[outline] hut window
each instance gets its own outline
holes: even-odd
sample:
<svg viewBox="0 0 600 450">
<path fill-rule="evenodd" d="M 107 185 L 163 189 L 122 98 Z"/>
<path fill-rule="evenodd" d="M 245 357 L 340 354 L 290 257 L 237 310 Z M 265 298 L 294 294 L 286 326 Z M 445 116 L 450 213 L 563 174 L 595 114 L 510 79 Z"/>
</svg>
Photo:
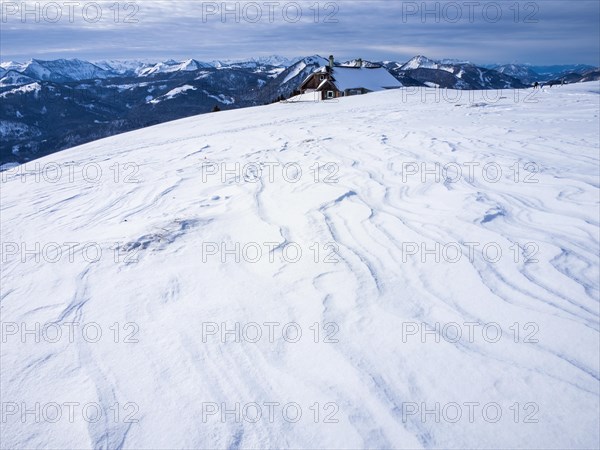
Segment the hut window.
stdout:
<svg viewBox="0 0 600 450">
<path fill-rule="evenodd" d="M 334 96 L 334 92 L 332 91 L 327 91 L 327 98 L 333 98 Z"/>
</svg>

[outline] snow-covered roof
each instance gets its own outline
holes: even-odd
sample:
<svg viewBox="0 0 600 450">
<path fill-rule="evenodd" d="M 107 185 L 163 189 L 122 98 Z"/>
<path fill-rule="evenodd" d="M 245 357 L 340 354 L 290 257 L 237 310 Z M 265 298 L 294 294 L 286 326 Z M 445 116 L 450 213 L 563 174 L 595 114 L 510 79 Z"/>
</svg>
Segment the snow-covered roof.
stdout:
<svg viewBox="0 0 600 450">
<path fill-rule="evenodd" d="M 335 66 L 332 73 L 333 81 L 338 90 L 343 91 L 350 89 L 364 88 L 370 91 L 378 91 L 386 89 L 402 87 L 402 84 L 383 67 L 375 68 L 369 68 L 347 67 Z M 326 73 L 327 67 L 321 67 L 313 73 Z M 324 83 L 321 83 L 320 89 Z"/>
<path fill-rule="evenodd" d="M 376 91 L 393 88 L 398 88 L 403 85 L 383 67 L 377 68 L 361 68 L 339 67 L 334 67 L 332 75 L 335 84 L 340 91 L 344 91 L 348 89 L 363 88 L 367 89 L 371 91 Z"/>
</svg>

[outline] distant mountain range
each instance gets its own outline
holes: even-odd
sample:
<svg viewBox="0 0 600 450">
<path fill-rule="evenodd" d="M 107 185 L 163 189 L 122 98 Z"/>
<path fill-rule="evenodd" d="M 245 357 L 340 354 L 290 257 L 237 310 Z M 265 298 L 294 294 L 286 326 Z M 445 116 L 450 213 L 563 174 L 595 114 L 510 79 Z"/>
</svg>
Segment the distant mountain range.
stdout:
<svg viewBox="0 0 600 450">
<path fill-rule="evenodd" d="M 93 62 L 76 59 L 47 61 L 35 59 L 25 63 L 0 62 L 0 139 L 0 164 L 25 162 L 63 149 L 108 136 L 163 122 L 222 109 L 240 108 L 268 103 L 290 97 L 309 74 L 319 67 L 328 64 L 328 59 L 314 55 L 308 57 L 292 59 L 276 56 L 239 60 L 227 60 L 204 62 L 193 59 L 182 61 L 169 60 L 164 62 L 107 60 Z M 405 86 L 424 86 L 457 89 L 518 89 L 527 87 L 536 81 L 559 83 L 562 79 L 568 82 L 588 81 L 600 78 L 599 69 L 584 65 L 562 66 L 533 66 L 512 64 L 481 67 L 466 61 L 429 59 L 423 56 L 417 56 L 406 62 L 387 61 L 375 62 L 354 60 L 338 63 L 342 65 L 355 66 L 360 63 L 365 67 L 384 67 Z"/>
<path fill-rule="evenodd" d="M 517 78 L 497 71 L 476 66 L 468 62 L 445 61 L 436 61 L 423 56 L 417 56 L 405 63 L 388 62 L 383 65 L 406 86 L 423 86 L 470 90 L 477 89 L 517 89 L 527 87 L 525 83 Z"/>
</svg>

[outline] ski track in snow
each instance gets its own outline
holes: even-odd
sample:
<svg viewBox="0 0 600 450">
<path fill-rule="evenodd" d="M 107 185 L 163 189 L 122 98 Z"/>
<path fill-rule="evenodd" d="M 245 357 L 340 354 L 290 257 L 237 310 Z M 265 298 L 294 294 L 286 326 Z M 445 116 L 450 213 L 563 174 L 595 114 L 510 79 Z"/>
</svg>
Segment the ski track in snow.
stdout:
<svg viewBox="0 0 600 450">
<path fill-rule="evenodd" d="M 103 333 L 100 342 L 90 342 L 76 332 L 73 343 L 64 336 L 56 343 L 9 335 L 1 344 L 1 388 L 3 403 L 98 403 L 103 413 L 98 423 L 83 420 L 80 412 L 73 421 L 22 423 L 20 415 L 9 415 L 2 428 L 2 448 L 466 448 L 599 448 L 599 369 L 599 84 L 588 83 L 541 91 L 516 103 L 511 90 L 495 103 L 476 92 L 474 101 L 438 102 L 397 91 L 344 99 L 338 102 L 281 104 L 184 119 L 87 144 L 37 161 L 58 164 L 66 170 L 56 183 L 3 172 L 1 212 L 3 252 L 1 311 L 3 324 L 98 323 Z M 284 341 L 279 327 L 275 342 L 223 342 L 215 335 L 203 340 L 202 323 L 297 322 L 304 333 L 298 344 Z M 304 413 L 298 424 L 283 420 L 278 409 L 273 423 L 202 418 L 202 404 L 208 402 L 229 406 L 251 402 L 299 402 Z M 498 402 L 503 414 L 499 423 L 486 422 L 477 408 L 473 424 L 464 417 L 456 423 L 404 413 L 406 402 L 433 408 L 435 403 Z M 457 341 L 402 335 L 402 323 L 443 324 L 498 323 L 503 336 L 496 344 L 483 339 L 480 330 Z M 275 243 L 257 263 L 202 256 L 202 243 Z M 273 182 L 265 174 L 255 183 L 206 173 L 206 164 L 276 164 Z M 407 254 L 404 244 L 460 243 L 464 255 L 456 263 Z M 456 182 L 418 174 L 403 179 L 403 163 L 460 164 L 464 175 Z M 35 254 L 35 243 L 76 243 L 72 262 L 65 249 L 57 263 Z M 314 343 L 311 325 L 337 323 L 336 343 Z M 85 181 L 78 169 L 73 180 L 66 176 L 67 165 L 101 167 L 100 182 Z M 317 183 L 310 168 L 315 163 L 339 166 L 336 183 L 325 183 L 326 168 Z M 282 165 L 297 162 L 304 171 L 296 184 L 283 180 Z M 480 167 L 495 162 L 504 170 L 498 183 L 484 180 Z M 497 263 L 483 257 L 481 246 L 497 242 L 504 252 Z M 290 243 L 298 243 L 304 253 L 299 262 L 285 261 L 283 252 Z M 103 251 L 98 261 L 88 261 L 82 253 L 86 243 L 97 243 Z M 26 258 L 5 252 L 7 242 L 34 249 Z M 526 403 L 537 404 L 536 423 L 523 423 Z M 328 401 L 337 405 L 336 423 L 323 423 Z M 124 343 L 128 323 L 137 324 L 137 343 Z M 527 162 L 538 168 L 533 184 L 523 182 Z M 523 343 L 530 323 L 535 323 L 537 343 Z M 137 404 L 136 423 L 126 423 L 128 403 Z M 525 261 L 526 243 L 536 243 L 535 261 Z M 321 419 L 316 424 L 310 405 L 321 404 Z M 464 243 L 480 242 L 471 260 Z M 510 406 L 520 403 L 521 418 L 516 424 Z M 514 342 L 511 325 L 520 324 L 520 342 Z M 320 258 L 316 262 L 309 246 L 320 243 Z M 464 163 L 480 163 L 471 179 Z M 513 164 L 520 164 L 519 183 L 514 180 Z M 518 262 L 509 248 L 522 246 Z M 120 409 L 119 421 L 112 418 L 116 402 Z M 117 344 L 111 325 L 121 327 Z M 334 255 L 322 246 L 335 243 Z M 115 181 L 115 163 L 121 170 Z"/>
</svg>

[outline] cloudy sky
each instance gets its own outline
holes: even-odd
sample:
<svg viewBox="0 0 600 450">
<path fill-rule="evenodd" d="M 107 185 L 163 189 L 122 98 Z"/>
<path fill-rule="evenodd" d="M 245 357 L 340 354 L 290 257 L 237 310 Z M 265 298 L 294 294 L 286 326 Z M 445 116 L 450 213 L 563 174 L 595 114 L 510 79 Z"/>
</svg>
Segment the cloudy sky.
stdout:
<svg viewBox="0 0 600 450">
<path fill-rule="evenodd" d="M 291 57 L 314 54 L 333 55 L 341 59 L 360 57 L 371 60 L 405 60 L 419 53 L 434 58 L 451 58 L 469 60 L 480 64 L 517 62 L 541 65 L 580 63 L 600 65 L 600 0 L 476 1 L 403 1 L 399 0 L 337 1 L 268 1 L 210 2 L 195 0 L 96 1 L 2 1 L 0 51 L 2 60 L 53 59 L 61 57 L 76 57 L 86 59 L 148 59 L 153 60 L 195 58 L 200 60 L 233 59 L 276 54 Z"/>
</svg>

